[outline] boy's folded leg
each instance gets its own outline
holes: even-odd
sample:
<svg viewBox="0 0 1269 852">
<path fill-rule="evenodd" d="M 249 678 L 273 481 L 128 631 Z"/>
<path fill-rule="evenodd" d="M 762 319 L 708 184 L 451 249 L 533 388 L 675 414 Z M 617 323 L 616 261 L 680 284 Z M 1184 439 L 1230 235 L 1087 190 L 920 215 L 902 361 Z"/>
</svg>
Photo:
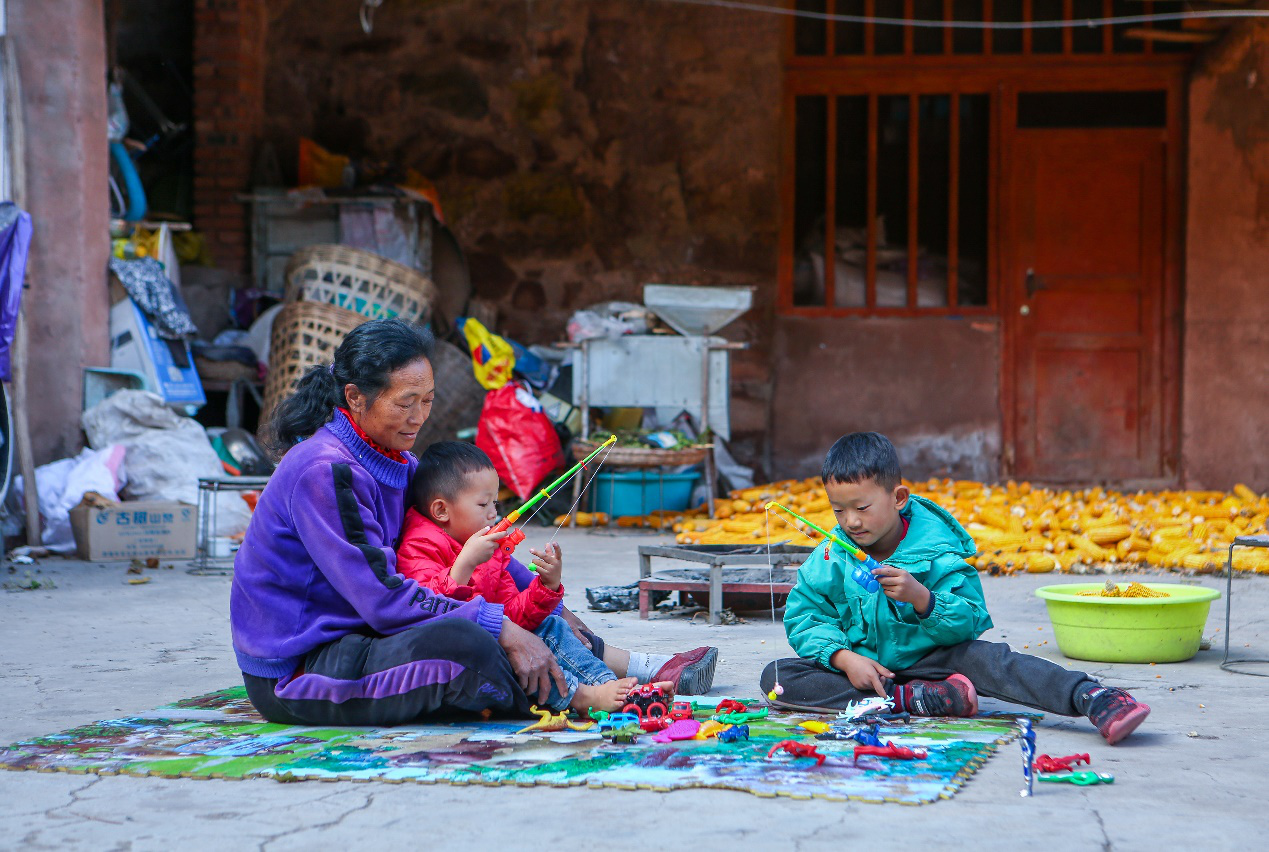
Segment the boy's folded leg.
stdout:
<svg viewBox="0 0 1269 852">
<path fill-rule="evenodd" d="M 787 658 L 768 664 L 760 678 L 761 693 L 766 695 L 774 689 L 777 679 L 782 689 L 778 699 L 774 702 L 775 706 L 814 712 L 834 713 L 845 709 L 852 702 L 878 697 L 875 693 L 862 691 L 854 687 L 844 673 L 825 669 L 814 660 L 805 658 Z M 883 687 L 892 689 L 892 681 L 883 680 Z"/>
</svg>

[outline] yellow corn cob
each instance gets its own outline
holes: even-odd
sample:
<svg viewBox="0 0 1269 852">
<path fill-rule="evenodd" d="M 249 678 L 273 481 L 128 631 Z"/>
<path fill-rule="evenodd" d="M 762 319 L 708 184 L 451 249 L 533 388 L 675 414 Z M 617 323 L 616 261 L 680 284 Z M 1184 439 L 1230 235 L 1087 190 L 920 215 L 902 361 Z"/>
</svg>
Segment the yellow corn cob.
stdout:
<svg viewBox="0 0 1269 852">
<path fill-rule="evenodd" d="M 1255 504 L 1259 502 L 1260 497 L 1245 484 L 1239 483 L 1234 486 L 1233 493 L 1241 500 L 1245 503 Z"/>
<path fill-rule="evenodd" d="M 1117 523 L 1109 525 L 1092 527 L 1086 532 L 1086 537 L 1095 544 L 1099 545 L 1114 544 L 1126 539 L 1132 535 L 1132 529 L 1128 524 Z"/>
<path fill-rule="evenodd" d="M 1060 568 L 1060 564 L 1057 558 L 1051 554 L 1042 552 L 1032 552 L 1027 555 L 1026 560 L 1026 570 L 1030 573 L 1048 573 Z"/>
<path fill-rule="evenodd" d="M 1115 555 L 1091 541 L 1086 537 L 1081 535 L 1073 535 L 1070 539 L 1072 547 L 1083 555 L 1097 562 L 1115 561 Z"/>
</svg>

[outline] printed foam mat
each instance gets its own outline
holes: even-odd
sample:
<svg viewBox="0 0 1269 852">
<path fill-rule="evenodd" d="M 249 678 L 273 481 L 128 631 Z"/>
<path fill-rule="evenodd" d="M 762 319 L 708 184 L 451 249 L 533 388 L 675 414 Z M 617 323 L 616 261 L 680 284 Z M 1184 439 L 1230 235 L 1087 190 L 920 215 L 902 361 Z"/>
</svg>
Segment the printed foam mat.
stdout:
<svg viewBox="0 0 1269 852">
<path fill-rule="evenodd" d="M 855 741 L 818 738 L 798 724 L 810 720 L 847 725 L 833 717 L 781 712 L 751 721 L 748 741 L 689 740 L 662 744 L 643 733 L 634 744 L 612 743 L 594 731 L 520 732 L 529 722 L 472 720 L 386 728 L 303 727 L 267 723 L 257 715 L 239 686 L 180 701 L 149 714 L 104 721 L 0 748 L 0 769 L 188 778 L 375 781 L 488 785 L 606 787 L 663 791 L 698 788 L 727 789 L 767 796 L 923 804 L 952 796 L 999 747 L 1015 738 L 1017 727 L 1014 715 L 984 716 L 971 719 L 914 719 L 881 724 L 875 732 L 882 742 L 927 750 L 923 759 L 905 760 L 854 754 Z M 785 739 L 815 746 L 825 762 L 780 751 L 769 758 L 768 751 Z M 696 700 L 695 719 L 707 721 L 719 699 Z"/>
</svg>

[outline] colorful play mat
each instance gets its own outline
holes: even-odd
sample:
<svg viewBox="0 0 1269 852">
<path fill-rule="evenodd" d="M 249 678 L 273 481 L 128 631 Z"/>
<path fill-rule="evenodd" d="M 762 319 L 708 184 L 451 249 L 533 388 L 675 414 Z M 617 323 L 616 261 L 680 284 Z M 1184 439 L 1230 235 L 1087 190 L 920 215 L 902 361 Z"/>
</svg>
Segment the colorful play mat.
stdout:
<svg viewBox="0 0 1269 852">
<path fill-rule="evenodd" d="M 1014 716 L 988 716 L 969 719 L 919 719 L 882 725 L 879 736 L 899 746 L 927 749 L 929 756 L 915 761 L 853 755 L 855 742 L 818 739 L 798 724 L 809 720 L 832 721 L 832 717 L 773 712 L 768 718 L 751 721 L 749 741 L 691 740 L 661 744 L 646 735 L 633 744 L 612 743 L 592 731 L 517 733 L 527 722 L 473 720 L 388 728 L 301 727 L 266 723 L 253 711 L 240 686 L 181 701 L 149 714 L 104 721 L 0 748 L 0 769 L 193 778 L 303 780 L 344 780 L 485 785 L 606 787 L 663 791 L 697 788 L 730 789 L 765 796 L 921 804 L 951 797 L 1000 746 L 1012 740 L 1018 731 Z M 827 758 L 821 766 L 812 758 L 780 753 L 769 759 L 768 750 L 785 739 L 813 745 Z M 696 719 L 708 719 L 718 699 L 697 700 Z"/>
</svg>

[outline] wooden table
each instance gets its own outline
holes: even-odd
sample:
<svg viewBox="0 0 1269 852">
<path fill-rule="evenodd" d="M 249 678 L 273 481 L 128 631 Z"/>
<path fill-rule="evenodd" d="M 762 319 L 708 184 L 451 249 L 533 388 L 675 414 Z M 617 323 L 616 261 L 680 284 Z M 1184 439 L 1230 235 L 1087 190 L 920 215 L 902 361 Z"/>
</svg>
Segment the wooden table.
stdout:
<svg viewBox="0 0 1269 852">
<path fill-rule="evenodd" d="M 709 594 L 709 624 L 719 624 L 724 592 L 745 593 L 788 594 L 796 583 L 796 567 L 802 564 L 815 548 L 784 544 L 776 545 L 755 544 L 751 545 L 645 545 L 638 548 L 640 562 L 639 609 L 641 619 L 648 619 L 650 591 L 704 592 Z M 708 567 L 708 574 L 703 570 L 680 569 L 652 575 L 651 562 L 653 557 L 678 560 Z M 725 580 L 725 566 L 735 566 L 732 573 L 744 572 L 732 580 Z"/>
</svg>

